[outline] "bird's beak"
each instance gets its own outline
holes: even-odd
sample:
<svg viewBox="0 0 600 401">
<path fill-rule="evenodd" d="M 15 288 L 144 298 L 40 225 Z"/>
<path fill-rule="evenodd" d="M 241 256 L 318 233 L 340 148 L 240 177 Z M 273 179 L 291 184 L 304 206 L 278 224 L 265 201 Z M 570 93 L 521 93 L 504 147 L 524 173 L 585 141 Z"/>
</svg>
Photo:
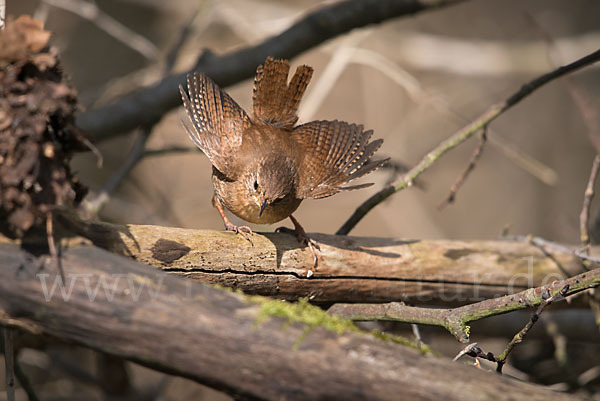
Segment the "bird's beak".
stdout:
<svg viewBox="0 0 600 401">
<path fill-rule="evenodd" d="M 259 217 L 260 218 L 263 212 L 267 205 L 268 205 L 267 200 L 263 200 L 260 206 Z"/>
</svg>

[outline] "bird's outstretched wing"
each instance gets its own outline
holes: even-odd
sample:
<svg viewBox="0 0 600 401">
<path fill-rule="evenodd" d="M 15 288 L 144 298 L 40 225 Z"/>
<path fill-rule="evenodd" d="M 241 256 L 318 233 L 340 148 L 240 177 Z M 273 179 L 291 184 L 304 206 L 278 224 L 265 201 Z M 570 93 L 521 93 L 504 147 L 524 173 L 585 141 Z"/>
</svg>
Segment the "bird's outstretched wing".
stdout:
<svg viewBox="0 0 600 401">
<path fill-rule="evenodd" d="M 390 159 L 371 161 L 370 159 L 382 143 L 382 139 L 369 142 L 373 130 L 363 131 L 363 126 L 337 121 L 315 121 L 296 127 L 293 131 L 293 137 L 303 150 L 303 157 L 300 168 L 302 172 L 296 196 L 300 199 L 309 198 L 324 198 L 344 190 L 350 190 L 363 188 L 373 184 L 364 184 L 349 186 L 342 186 L 351 181 L 374 171 Z"/>
<path fill-rule="evenodd" d="M 180 90 L 186 112 L 193 125 L 191 130 L 185 123 L 184 126 L 194 143 L 206 154 L 213 166 L 230 179 L 236 179 L 234 165 L 238 151 L 242 143 L 243 132 L 250 124 L 250 120 L 245 112 L 227 93 L 223 91 L 208 77 L 200 72 L 187 75 L 187 93 L 181 84 Z"/>
<path fill-rule="evenodd" d="M 288 77 L 290 66 L 288 61 L 268 57 L 263 65 L 259 65 L 256 72 L 253 93 L 253 120 L 291 130 L 298 119 L 297 112 L 299 104 L 312 76 L 313 70 L 310 66 L 303 65 L 298 67 L 294 75 L 288 85 Z"/>
</svg>

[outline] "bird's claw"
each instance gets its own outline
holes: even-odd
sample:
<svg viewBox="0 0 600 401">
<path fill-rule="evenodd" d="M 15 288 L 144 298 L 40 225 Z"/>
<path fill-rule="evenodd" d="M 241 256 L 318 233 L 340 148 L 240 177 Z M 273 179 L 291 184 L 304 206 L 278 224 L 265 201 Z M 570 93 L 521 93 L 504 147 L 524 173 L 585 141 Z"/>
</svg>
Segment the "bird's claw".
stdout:
<svg viewBox="0 0 600 401">
<path fill-rule="evenodd" d="M 316 269 L 318 265 L 318 256 L 316 250 L 320 250 L 319 245 L 306 234 L 303 230 L 291 229 L 287 227 L 278 227 L 275 231 L 279 233 L 285 233 L 294 235 L 297 239 L 300 244 L 309 248 L 313 256 L 314 262 L 313 268 Z M 309 269 L 308 277 L 312 276 L 313 272 Z"/>
<path fill-rule="evenodd" d="M 310 250 L 313 256 L 314 261 L 313 268 L 316 269 L 318 265 L 318 256 L 316 252 L 316 250 L 320 250 L 320 248 L 318 244 L 313 240 L 306 236 L 305 237 L 303 241 L 301 241 L 303 245 L 307 246 Z M 312 276 L 313 272 L 309 270 L 308 277 Z"/>
<path fill-rule="evenodd" d="M 251 228 L 247 226 L 237 226 L 231 223 L 227 223 L 229 224 L 225 224 L 225 230 L 228 231 L 232 231 L 240 235 L 252 244 L 253 247 L 253 243 L 249 235 L 253 234 L 253 232 Z"/>
</svg>

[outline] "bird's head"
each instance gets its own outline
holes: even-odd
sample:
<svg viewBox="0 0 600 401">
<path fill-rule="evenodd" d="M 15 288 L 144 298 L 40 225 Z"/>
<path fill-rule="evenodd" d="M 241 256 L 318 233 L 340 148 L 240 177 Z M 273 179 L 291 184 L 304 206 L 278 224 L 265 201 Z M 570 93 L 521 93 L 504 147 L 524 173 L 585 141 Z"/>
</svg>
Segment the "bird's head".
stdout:
<svg viewBox="0 0 600 401">
<path fill-rule="evenodd" d="M 297 168 L 291 159 L 275 155 L 274 157 L 266 158 L 258 161 L 257 165 L 247 182 L 249 192 L 259 208 L 259 218 L 266 208 L 270 206 L 278 203 L 294 195 L 298 179 Z"/>
</svg>

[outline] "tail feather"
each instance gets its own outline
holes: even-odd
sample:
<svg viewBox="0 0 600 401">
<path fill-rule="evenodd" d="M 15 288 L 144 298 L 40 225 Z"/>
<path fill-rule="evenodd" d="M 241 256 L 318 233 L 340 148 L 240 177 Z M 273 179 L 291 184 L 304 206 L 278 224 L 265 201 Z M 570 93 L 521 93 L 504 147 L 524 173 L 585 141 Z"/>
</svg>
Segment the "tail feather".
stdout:
<svg viewBox="0 0 600 401">
<path fill-rule="evenodd" d="M 287 60 L 280 60 L 267 57 L 264 66 L 260 65 L 257 69 L 253 93 L 253 119 L 291 130 L 298 119 L 297 111 L 299 104 L 312 76 L 313 70 L 310 66 L 305 65 L 298 67 L 294 75 L 288 85 L 288 77 L 290 66 Z"/>
</svg>

